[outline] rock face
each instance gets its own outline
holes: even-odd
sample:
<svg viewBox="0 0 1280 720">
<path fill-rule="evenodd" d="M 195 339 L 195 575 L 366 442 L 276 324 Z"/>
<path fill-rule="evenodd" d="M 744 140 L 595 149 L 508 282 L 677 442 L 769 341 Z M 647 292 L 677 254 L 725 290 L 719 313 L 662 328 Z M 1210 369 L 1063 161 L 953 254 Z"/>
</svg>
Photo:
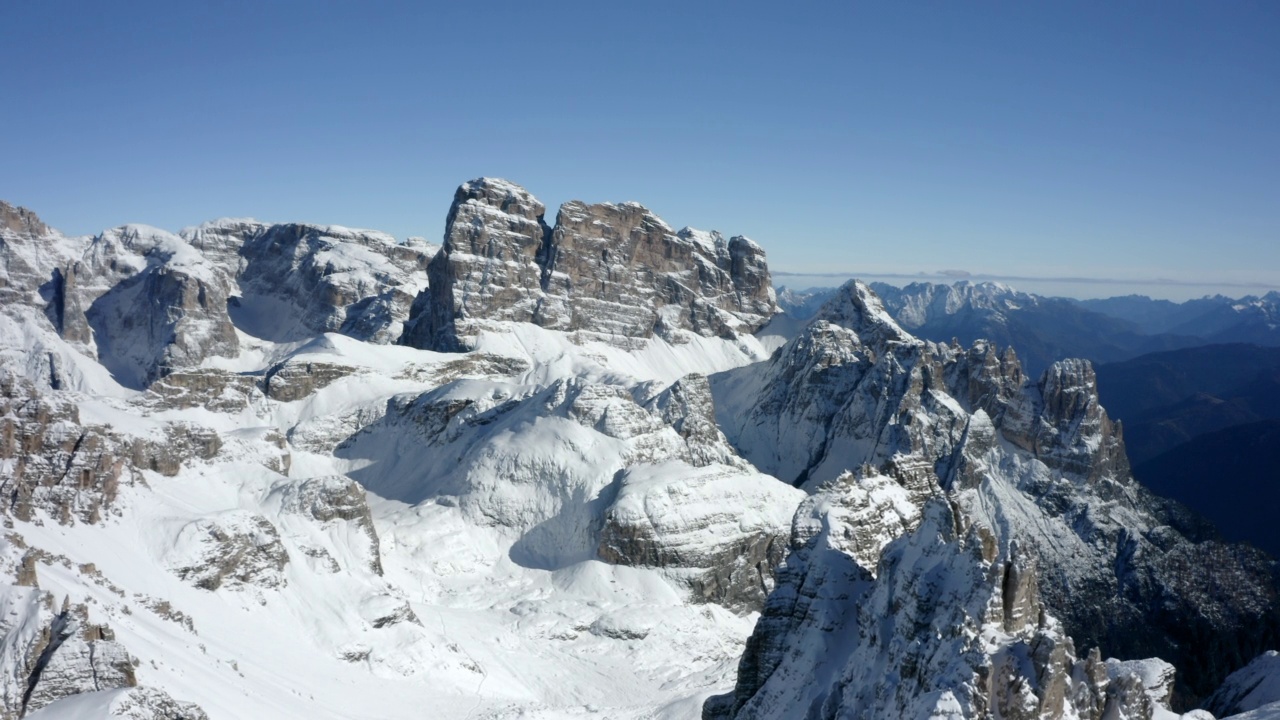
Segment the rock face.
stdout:
<svg viewBox="0 0 1280 720">
<path fill-rule="evenodd" d="M 1193 702 L 1212 690 L 1240 656 L 1255 655 L 1274 633 L 1276 594 L 1273 564 L 1257 550 L 1214 542 L 1181 510 L 1150 495 L 1130 477 L 1119 429 L 1099 406 L 1092 367 L 1081 361 L 1056 362 L 1037 382 L 1025 378 L 1015 356 L 981 342 L 969 349 L 919 341 L 904 333 L 866 286 L 851 282 L 832 298 L 806 329 L 767 362 L 714 378 L 717 416 L 730 441 L 758 468 L 814 491 L 864 466 L 895 479 L 919 501 L 932 494 L 945 494 L 970 517 L 1040 558 L 1039 585 L 1045 607 L 1080 645 L 1098 645 L 1122 657 L 1160 656 L 1181 667 L 1180 700 Z M 1216 572 L 1231 576 L 1230 583 L 1215 583 Z"/>
<path fill-rule="evenodd" d="M 1 283 L 12 296 L 11 313 L 21 306 L 38 308 L 52 329 L 79 351 L 100 361 L 125 385 L 142 388 L 176 368 L 194 365 L 209 357 L 238 355 L 238 341 L 225 309 L 232 285 L 211 263 L 176 235 L 142 225 L 129 225 L 107 231 L 93 238 L 66 238 L 38 222 L 28 211 L 9 207 L 0 213 L 9 216 L 0 244 L 7 276 Z"/>
<path fill-rule="evenodd" d="M 662 464 L 632 468 L 621 474 L 617 497 L 605 513 L 598 552 L 600 558 L 614 564 L 665 569 L 682 577 L 698 601 L 713 602 L 739 610 L 757 610 L 774 587 L 774 575 L 786 555 L 788 537 L 785 529 L 801 493 L 763 477 L 746 479 L 740 470 L 708 465 L 691 473 L 687 468 Z"/>
<path fill-rule="evenodd" d="M 400 336 L 412 302 L 426 282 L 425 268 L 437 248 L 417 239 L 401 243 L 385 233 L 339 227 L 299 224 L 267 224 L 244 220 L 221 220 L 182 231 L 183 237 L 238 283 L 238 295 L 231 310 L 237 324 L 252 335 L 281 342 L 310 337 L 322 332 L 337 332 L 370 342 L 393 343 Z"/>
<path fill-rule="evenodd" d="M 60 235 L 48 227 L 30 210 L 0 200 L 0 304 L 7 306 L 19 304 L 43 305 L 38 293 L 40 286 L 47 282 L 60 261 L 58 250 Z"/>
<path fill-rule="evenodd" d="M 125 385 L 144 387 L 175 369 L 197 365 L 209 356 L 235 357 L 239 352 L 238 340 L 226 310 L 232 284 L 206 259 L 180 238 L 154 228 L 135 225 L 107 231 L 93 240 L 82 259 L 68 269 L 54 289 L 59 329 L 64 337 L 76 337 L 85 323 L 91 330 L 98 358 Z M 76 314 L 83 308 L 83 324 Z"/>
<path fill-rule="evenodd" d="M 289 402 L 301 399 L 310 395 L 316 390 L 324 387 L 336 380 L 351 374 L 353 368 L 330 363 L 287 361 L 270 368 L 267 372 L 263 382 L 267 397 L 283 402 Z"/>
<path fill-rule="evenodd" d="M 285 485 L 277 491 L 284 511 L 302 514 L 320 523 L 332 523 L 345 520 L 355 531 L 364 535 L 367 543 L 370 569 L 378 575 L 383 574 L 378 538 L 364 489 L 357 483 L 349 478 L 341 476 L 323 476 Z"/>
<path fill-rule="evenodd" d="M 222 515 L 193 521 L 181 530 L 168 558 L 174 574 L 202 589 L 215 590 L 225 585 L 233 587 L 250 586 L 270 589 L 282 587 L 287 581 L 282 572 L 290 560 L 276 529 L 265 517 L 234 511 Z"/>
<path fill-rule="evenodd" d="M 150 470 L 173 476 L 188 460 L 213 458 L 221 447 L 217 434 L 186 421 L 163 425 L 162 437 L 128 437 L 99 426 L 81 424 L 75 399 L 58 393 L 39 393 L 32 383 L 5 368 L 0 368 L 0 464 L 0 514 L 26 521 L 32 519 L 34 510 L 42 510 L 66 525 L 76 520 L 92 523 L 101 520 L 110 509 L 122 484 L 134 484 L 137 470 Z"/>
<path fill-rule="evenodd" d="M 940 498 L 924 503 L 919 528 L 889 544 L 871 577 L 871 571 L 832 544 L 837 537 L 862 531 L 831 516 L 822 517 L 822 530 L 807 540 L 801 535 L 741 661 L 736 692 L 707 701 L 703 718 L 1017 718 L 1152 718 L 1154 709 L 1139 676 L 1127 673 L 1111 679 L 1096 650 L 1083 659 L 1077 656 L 1073 643 L 1038 600 L 1034 560 L 1014 543 L 1003 547 L 984 526 L 969 524 L 962 513 Z"/>
<path fill-rule="evenodd" d="M 43 315 L 43 322 L 76 350 L 101 362 L 122 384 L 140 390 L 177 371 L 194 369 L 210 358 L 238 356 L 240 349 L 236 328 L 273 341 L 293 341 L 332 331 L 371 342 L 388 343 L 399 339 L 414 300 L 426 284 L 426 266 L 437 248 L 415 238 L 402 243 L 382 233 L 329 226 L 260 223 L 247 220 L 221 220 L 186 230 L 179 235 L 143 225 L 126 225 L 90 238 L 67 238 L 44 225 L 32 212 L 0 202 L 0 294 L 7 315 Z M 48 359 L 50 383 L 60 384 L 64 361 L 51 351 Z"/>
<path fill-rule="evenodd" d="M 463 184 L 456 193 L 446 226 L 444 246 L 429 267 L 430 289 L 416 301 L 403 341 L 413 346 L 452 351 L 470 348 L 487 321 L 529 322 L 551 329 L 574 331 L 601 338 L 643 338 L 655 335 L 678 340 L 686 333 L 711 337 L 755 330 L 777 311 L 763 251 L 748 239 L 686 229 L 676 232 L 641 205 L 633 203 L 588 205 L 574 200 L 560 208 L 554 229 L 544 224 L 545 207 L 523 188 L 502 180 L 483 178 Z"/>
<path fill-rule="evenodd" d="M 116 642 L 109 628 L 88 622 L 87 606 L 65 606 L 55 612 L 53 596 L 36 588 L 0 585 L 0 634 L 5 640 L 0 646 L 0 666 L 5 672 L 0 678 L 0 718 L 15 719 L 46 706 L 63 697 L 84 693 L 136 685 L 133 660 L 126 650 Z"/>
<path fill-rule="evenodd" d="M 28 716 L 34 720 L 51 720 L 68 716 L 75 717 L 82 708 L 91 712 L 105 713 L 105 717 L 126 720 L 208 720 L 207 714 L 195 704 L 175 700 L 162 690 L 151 687 L 133 687 L 86 696 L 72 696 L 56 702 L 39 712 Z"/>
</svg>

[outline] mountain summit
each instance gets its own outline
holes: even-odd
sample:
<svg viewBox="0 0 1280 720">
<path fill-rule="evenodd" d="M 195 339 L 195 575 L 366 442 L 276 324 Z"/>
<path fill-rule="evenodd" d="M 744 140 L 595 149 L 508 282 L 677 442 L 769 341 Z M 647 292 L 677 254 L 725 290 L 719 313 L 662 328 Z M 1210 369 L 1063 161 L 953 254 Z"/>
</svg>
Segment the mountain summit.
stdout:
<svg viewBox="0 0 1280 720">
<path fill-rule="evenodd" d="M 778 311 L 763 250 L 745 237 L 724 238 L 720 234 L 686 228 L 677 232 L 638 203 L 567 203 L 560 208 L 553 228 L 544 224 L 544 205 L 522 188 L 505 180 L 482 178 L 461 185 L 448 214 L 443 246 L 428 268 L 430 290 L 416 302 L 404 343 L 444 351 L 474 347 L 476 334 L 493 321 L 525 322 L 595 338 L 647 338 L 655 335 L 678 342 L 683 335 L 722 336 L 753 332 Z"/>
<path fill-rule="evenodd" d="M 916 338 L 866 284 L 838 289 L 803 322 L 768 324 L 777 308 L 763 251 L 748 239 L 668 226 L 638 203 L 565 203 L 549 228 L 539 201 L 511 182 L 481 178 L 458 188 L 440 247 L 347 227 L 223 219 L 174 233 L 136 224 L 69 239 L 20 208 L 0 207 L 0 720 L 419 717 L 468 718 L 1064 718 L 1165 720 L 1216 691 L 1221 680 L 1277 641 L 1276 566 L 1263 552 L 1219 541 L 1211 527 L 1132 480 L 1121 427 L 1101 406 L 1091 363 L 1064 359 L 1028 374 L 1014 351 L 984 340 L 965 346 Z M 1242 711 L 1268 699 L 1247 689 L 1275 665 L 1260 660 L 1219 690 L 1214 707 Z"/>
</svg>

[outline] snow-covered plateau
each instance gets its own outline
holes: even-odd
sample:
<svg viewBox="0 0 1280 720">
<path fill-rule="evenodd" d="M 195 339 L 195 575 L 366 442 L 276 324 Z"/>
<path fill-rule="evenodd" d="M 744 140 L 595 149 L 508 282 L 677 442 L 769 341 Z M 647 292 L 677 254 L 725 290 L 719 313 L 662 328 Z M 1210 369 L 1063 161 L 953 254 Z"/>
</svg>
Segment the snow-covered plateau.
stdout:
<svg viewBox="0 0 1280 720">
<path fill-rule="evenodd" d="M 671 227 L 637 203 L 566 204 L 551 227 L 537 198 L 506 180 L 477 179 L 458 188 L 440 246 L 335 226 L 220 220 L 173 233 L 135 224 L 80 238 L 62 236 L 24 208 L 0 207 L 0 719 L 481 718 L 1074 718 L 1100 720 L 1280 716 L 1277 620 L 1275 561 L 1250 548 L 1226 545 L 1188 511 L 1150 495 L 1130 478 L 1121 432 L 1099 405 L 1089 363 L 1066 360 L 1029 379 L 1009 352 L 920 341 L 898 326 L 866 285 L 849 283 L 804 322 L 769 322 L 779 313 L 762 248 L 745 238 Z"/>
</svg>

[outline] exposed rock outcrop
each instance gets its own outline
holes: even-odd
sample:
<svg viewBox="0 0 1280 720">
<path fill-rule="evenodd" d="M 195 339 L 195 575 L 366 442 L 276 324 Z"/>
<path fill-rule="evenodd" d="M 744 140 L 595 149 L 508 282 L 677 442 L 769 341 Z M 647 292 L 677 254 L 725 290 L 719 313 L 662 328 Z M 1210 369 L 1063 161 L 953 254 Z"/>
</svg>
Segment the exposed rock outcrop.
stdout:
<svg viewBox="0 0 1280 720">
<path fill-rule="evenodd" d="M 69 695 L 135 686 L 134 660 L 122 646 L 114 641 L 114 635 L 108 627 L 89 623 L 87 606 L 64 604 L 56 611 L 54 595 L 35 588 L 0 585 L 0 666 L 4 671 L 0 679 L 0 719 L 15 720 Z"/>
<path fill-rule="evenodd" d="M 282 402 L 290 402 L 301 399 L 341 378 L 351 374 L 356 370 L 352 367 L 330 363 L 289 360 L 272 367 L 267 371 L 263 383 L 267 397 Z"/>
<path fill-rule="evenodd" d="M 79 324 L 70 320 L 68 309 L 73 303 L 82 308 L 93 337 L 99 361 L 127 386 L 144 387 L 176 369 L 198 365 L 208 356 L 235 357 L 239 352 L 238 340 L 226 308 L 232 288 L 228 278 L 181 238 L 154 228 L 134 225 L 110 230 L 97 237 L 67 276 L 80 278 L 76 300 L 63 300 L 61 331 L 64 337 Z M 64 285 L 60 292 L 65 299 L 71 285 Z M 94 284 L 86 287 L 85 277 L 93 278 Z"/>
<path fill-rule="evenodd" d="M 369 568 L 378 575 L 383 574 L 378 538 L 364 489 L 356 482 L 344 476 L 323 476 L 283 485 L 274 492 L 280 499 L 282 509 L 287 512 L 298 513 L 324 524 L 342 521 L 366 538 Z"/>
<path fill-rule="evenodd" d="M 259 378 L 252 375 L 234 373 L 205 367 L 171 372 L 148 387 L 148 391 L 141 402 L 155 408 L 178 409 L 202 407 L 215 412 L 238 412 L 255 405 L 263 396 Z"/>
<path fill-rule="evenodd" d="M 69 697 L 54 703 L 37 713 L 29 716 L 33 720 L 50 720 L 76 715 L 82 708 L 109 718 L 119 718 L 123 720 L 208 720 L 207 714 L 195 704 L 176 700 L 162 690 L 152 687 L 141 686 Z"/>
<path fill-rule="evenodd" d="M 834 538 L 859 531 L 833 516 L 822 518 L 823 530 L 805 541 L 801 535 L 742 658 L 735 693 L 710 699 L 704 708 L 703 718 L 981 718 L 994 717 L 1024 720 L 1070 717 L 1152 719 L 1153 707 L 1139 677 L 1126 673 L 1110 679 L 1097 651 L 1078 658 L 1073 643 L 1038 601 L 1034 560 L 1015 543 L 1002 547 L 986 527 L 974 524 L 940 498 L 925 502 L 920 527 L 888 545 L 872 576 L 870 570 L 831 544 Z"/>
<path fill-rule="evenodd" d="M 399 241 L 384 233 L 340 227 L 302 224 L 267 224 L 254 221 L 229 219 L 211 222 L 182 232 L 184 238 L 237 282 L 239 292 L 230 310 L 238 326 L 253 335 L 277 341 L 296 340 L 324 332 L 337 332 L 370 342 L 389 343 L 399 338 L 411 305 L 426 283 L 425 269 L 436 248 L 420 240 Z"/>
<path fill-rule="evenodd" d="M 30 382 L 5 368 L 0 368 L 0 499 L 0 513 L 30 521 L 37 509 L 65 524 L 77 519 L 90 523 L 99 521 L 112 506 L 121 485 L 136 483 L 135 472 L 148 469 L 171 477 L 192 459 L 210 459 L 216 455 L 222 442 L 215 432 L 189 422 L 174 422 L 163 425 L 161 438 L 124 436 L 106 427 L 82 424 L 75 398 L 58 393 L 40 393 Z"/>
<path fill-rule="evenodd" d="M 68 399 L 38 393 L 31 383 L 5 368 L 0 368 L 0 495 L 3 513 L 22 520 L 30 520 L 37 508 L 66 524 L 76 518 L 86 522 L 96 522 L 115 499 L 120 483 L 130 481 L 127 464 L 128 448 L 101 429 L 81 426 L 77 406 Z"/>
<path fill-rule="evenodd" d="M 1179 510 L 1145 492 L 1130 476 L 1120 430 L 1099 406 L 1092 368 L 1084 361 L 1063 361 L 1050 367 L 1038 382 L 1026 380 L 1014 355 L 980 342 L 970 349 L 918 341 L 901 330 L 866 286 L 852 282 L 830 299 L 812 323 L 768 362 L 714 378 L 717 416 L 726 434 L 744 456 L 762 470 L 815 490 L 846 472 L 866 466 L 944 492 L 971 517 L 1041 557 L 1039 586 L 1047 609 L 1081 645 L 1097 645 L 1123 657 L 1160 656 L 1181 667 L 1179 700 L 1184 703 L 1210 692 L 1232 667 L 1232 658 L 1255 655 L 1275 632 L 1275 569 L 1257 550 L 1205 540 L 1199 527 L 1187 527 Z M 1213 583 L 1213 573 L 1227 573 L 1231 583 Z"/>
<path fill-rule="evenodd" d="M 763 476 L 749 475 L 738 469 L 712 465 L 693 471 L 677 463 L 633 467 L 620 475 L 617 497 L 605 513 L 598 552 L 601 559 L 611 563 L 662 569 L 689 586 L 695 601 L 714 602 L 740 611 L 759 609 L 774 586 L 775 573 L 787 553 L 789 519 L 804 494 Z"/>
<path fill-rule="evenodd" d="M 225 585 L 232 587 L 252 586 L 269 589 L 283 587 L 287 581 L 283 573 L 289 557 L 274 526 L 264 517 L 239 511 L 232 511 L 218 516 L 204 518 L 190 522 L 179 532 L 169 553 L 168 562 L 174 573 L 201 589 L 216 590 Z"/>
<path fill-rule="evenodd" d="M 748 239 L 686 229 L 676 232 L 649 211 L 635 203 L 589 205 L 572 200 L 560 209 L 554 229 L 544 224 L 545 207 L 523 188 L 502 180 L 483 178 L 463 184 L 458 190 L 446 224 L 444 245 L 429 267 L 430 287 L 415 304 L 403 341 L 414 346 L 453 351 L 473 347 L 477 333 L 494 321 L 526 322 L 603 339 L 659 336 L 678 341 L 687 333 L 713 337 L 753 331 L 777 311 L 763 251 Z"/>
<path fill-rule="evenodd" d="M 804 493 L 751 470 L 732 450 L 708 417 L 714 412 L 704 378 L 695 374 L 664 388 L 649 386 L 631 388 L 572 379 L 538 389 L 493 381 L 459 380 L 419 396 L 393 398 L 383 418 L 346 441 L 335 454 L 353 460 L 378 458 L 375 463 L 351 474 L 377 494 L 414 504 L 427 500 L 457 506 L 477 523 L 504 529 L 517 537 L 510 554 L 516 562 L 532 567 L 560 568 L 582 560 L 599 558 L 615 564 L 655 568 L 690 592 L 690 598 L 743 610 L 758 608 L 773 582 L 773 574 L 783 555 L 790 518 Z"/>
</svg>

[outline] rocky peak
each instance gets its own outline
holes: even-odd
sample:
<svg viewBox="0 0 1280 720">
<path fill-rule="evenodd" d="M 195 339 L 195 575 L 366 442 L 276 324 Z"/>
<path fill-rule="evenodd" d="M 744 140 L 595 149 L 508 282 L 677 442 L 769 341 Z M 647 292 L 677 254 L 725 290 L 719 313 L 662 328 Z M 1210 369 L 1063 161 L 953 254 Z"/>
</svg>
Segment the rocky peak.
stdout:
<svg viewBox="0 0 1280 720">
<path fill-rule="evenodd" d="M 12 205 L 0 199 L 0 231 L 6 231 L 21 235 L 36 236 L 47 235 L 50 230 L 39 218 L 34 212 L 23 207 Z"/>
<path fill-rule="evenodd" d="M 0 303 L 11 312 L 19 306 L 43 307 L 44 301 L 40 294 L 41 287 L 50 280 L 51 274 L 79 249 L 82 241 L 65 238 L 42 222 L 33 211 L 0 201 Z"/>
<path fill-rule="evenodd" d="M 417 299 L 402 342 L 440 350 L 458 350 L 473 346 L 477 334 L 496 321 L 525 322 L 602 339 L 662 336 L 679 342 L 685 335 L 724 336 L 756 330 L 777 310 L 762 249 L 748 239 L 686 229 L 678 232 L 638 203 L 565 203 L 559 210 L 554 229 L 543 223 L 545 207 L 523 188 L 502 180 L 484 178 L 461 185 L 449 212 L 443 248 L 429 266 L 429 290 Z"/>
<path fill-rule="evenodd" d="M 889 342 L 895 342 L 916 345 L 921 343 L 908 333 L 890 316 L 878 295 L 868 285 L 853 279 L 837 290 L 816 313 L 815 318 L 854 331 L 859 343 L 879 347 Z"/>
<path fill-rule="evenodd" d="M 459 186 L 447 218 L 443 245 L 428 267 L 428 287 L 414 302 L 403 338 L 405 344 L 443 350 L 461 350 L 472 336 L 474 320 L 489 318 L 536 323 L 535 317 L 542 318 L 541 307 L 545 299 L 543 269 L 546 263 L 544 244 L 550 233 L 543 222 L 544 205 L 522 188 L 504 180 L 481 178 Z"/>
<path fill-rule="evenodd" d="M 1021 720 L 1118 717 L 1150 720 L 1154 713 L 1140 676 L 1119 667 L 1111 678 L 1096 651 L 1079 659 L 1071 640 L 1039 604 L 1034 559 L 1016 543 L 1001 545 L 994 532 L 942 498 L 933 498 L 921 507 L 918 527 L 888 544 L 873 577 L 841 548 L 846 537 L 867 532 L 857 524 L 864 515 L 817 510 L 823 530 L 799 544 L 788 559 L 740 663 L 737 686 L 732 694 L 710 698 L 704 708 L 703 719 L 824 718 L 1005 718 Z"/>
<path fill-rule="evenodd" d="M 460 214 L 465 221 L 479 216 L 486 209 L 541 227 L 546 207 L 524 188 L 503 179 L 482 177 L 462 184 L 457 190 L 446 223 L 448 229 L 452 228 Z M 518 221 L 509 229 L 520 232 L 526 232 L 528 228 L 521 228 Z M 454 236 L 446 229 L 446 240 Z"/>
<path fill-rule="evenodd" d="M 1182 688 L 1198 695 L 1217 684 L 1230 655 L 1258 652 L 1249 636 L 1251 623 L 1267 625 L 1273 572 L 1259 566 L 1248 548 L 1228 547 L 1183 535 L 1181 523 L 1131 479 L 1119 427 L 1100 406 L 1093 369 L 1086 361 L 1068 360 L 1052 365 L 1038 381 L 1028 380 L 1014 354 L 981 341 L 970 348 L 917 341 L 880 316 L 881 306 L 870 291 L 853 282 L 831 298 L 806 329 L 765 363 L 733 370 L 711 378 L 718 422 L 730 441 L 756 467 L 848 507 L 850 516 L 864 516 L 868 507 L 883 519 L 868 523 L 869 535 L 840 545 L 866 572 L 886 533 L 910 526 L 912 513 L 880 500 L 871 499 L 840 476 L 852 472 L 909 477 L 962 506 L 987 527 L 1000 528 L 1002 547 L 1014 541 L 1043 559 L 1036 571 L 1042 602 L 1076 640 L 1130 655 L 1158 653 L 1189 668 Z M 1216 596 L 1202 592 L 1203 584 L 1187 566 L 1214 556 L 1238 579 Z M 1231 638 L 1212 648 L 1191 641 L 1193 631 Z M 1194 630 L 1167 617 L 1204 617 Z M 908 501 L 918 506 L 926 492 Z"/>
</svg>

